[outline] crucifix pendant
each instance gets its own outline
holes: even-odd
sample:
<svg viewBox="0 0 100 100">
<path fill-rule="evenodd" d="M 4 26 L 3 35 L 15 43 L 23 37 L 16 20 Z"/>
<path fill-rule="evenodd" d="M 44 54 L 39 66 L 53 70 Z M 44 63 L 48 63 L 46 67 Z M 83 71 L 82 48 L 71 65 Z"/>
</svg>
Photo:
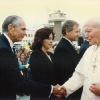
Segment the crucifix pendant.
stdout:
<svg viewBox="0 0 100 100">
<path fill-rule="evenodd" d="M 93 65 L 93 74 L 95 71 L 96 65 Z"/>
</svg>

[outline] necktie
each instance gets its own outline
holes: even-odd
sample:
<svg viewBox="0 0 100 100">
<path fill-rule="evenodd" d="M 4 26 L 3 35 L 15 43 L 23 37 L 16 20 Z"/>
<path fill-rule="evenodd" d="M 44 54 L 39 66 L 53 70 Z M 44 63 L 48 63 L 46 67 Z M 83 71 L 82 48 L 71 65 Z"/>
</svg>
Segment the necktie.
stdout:
<svg viewBox="0 0 100 100">
<path fill-rule="evenodd" d="M 18 63 L 18 60 L 16 52 L 15 47 L 13 47 L 13 53 Z"/>
<path fill-rule="evenodd" d="M 15 47 L 13 47 L 13 53 L 15 56 L 16 57 L 17 57 Z"/>
<path fill-rule="evenodd" d="M 13 46 L 13 50 L 14 56 L 16 54 L 15 49 Z"/>
<path fill-rule="evenodd" d="M 74 44 L 71 46 L 73 46 L 76 51 L 76 48 Z"/>
</svg>

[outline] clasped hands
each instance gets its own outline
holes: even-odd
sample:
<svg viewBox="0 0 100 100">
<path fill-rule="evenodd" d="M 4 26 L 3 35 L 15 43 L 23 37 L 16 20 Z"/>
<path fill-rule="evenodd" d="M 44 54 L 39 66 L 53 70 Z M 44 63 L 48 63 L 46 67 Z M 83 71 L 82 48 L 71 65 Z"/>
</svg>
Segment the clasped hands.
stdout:
<svg viewBox="0 0 100 100">
<path fill-rule="evenodd" d="M 65 94 L 66 96 L 66 90 L 64 86 L 60 86 L 58 83 L 57 85 L 53 86 L 53 95 L 57 97 L 58 98 L 62 98 Z"/>
</svg>

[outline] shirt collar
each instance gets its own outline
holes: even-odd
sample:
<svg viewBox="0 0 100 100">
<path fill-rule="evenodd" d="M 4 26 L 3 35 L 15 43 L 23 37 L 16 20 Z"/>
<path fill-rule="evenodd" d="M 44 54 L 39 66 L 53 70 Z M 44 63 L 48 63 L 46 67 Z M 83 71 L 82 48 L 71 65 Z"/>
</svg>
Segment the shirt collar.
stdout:
<svg viewBox="0 0 100 100">
<path fill-rule="evenodd" d="M 7 39 L 9 43 L 11 48 L 13 48 L 14 44 L 10 38 L 8 37 L 6 33 L 4 33 L 4 35 Z"/>
<path fill-rule="evenodd" d="M 64 37 L 63 38 L 67 40 L 73 45 L 73 43 L 68 39 Z"/>
</svg>

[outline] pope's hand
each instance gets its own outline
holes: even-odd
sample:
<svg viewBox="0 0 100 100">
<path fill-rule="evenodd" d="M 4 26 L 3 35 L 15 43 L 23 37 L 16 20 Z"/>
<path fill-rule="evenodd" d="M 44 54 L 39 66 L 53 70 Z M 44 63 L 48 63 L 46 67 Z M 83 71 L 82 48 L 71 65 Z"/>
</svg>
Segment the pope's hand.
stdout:
<svg viewBox="0 0 100 100">
<path fill-rule="evenodd" d="M 93 93 L 98 96 L 100 96 L 100 83 L 94 83 L 90 86 L 89 90 Z"/>
<path fill-rule="evenodd" d="M 56 84 L 58 85 L 53 86 L 53 95 L 57 97 L 58 98 L 60 98 L 64 96 L 66 91 L 64 90 L 66 89 L 60 88 L 60 85 Z"/>
</svg>

